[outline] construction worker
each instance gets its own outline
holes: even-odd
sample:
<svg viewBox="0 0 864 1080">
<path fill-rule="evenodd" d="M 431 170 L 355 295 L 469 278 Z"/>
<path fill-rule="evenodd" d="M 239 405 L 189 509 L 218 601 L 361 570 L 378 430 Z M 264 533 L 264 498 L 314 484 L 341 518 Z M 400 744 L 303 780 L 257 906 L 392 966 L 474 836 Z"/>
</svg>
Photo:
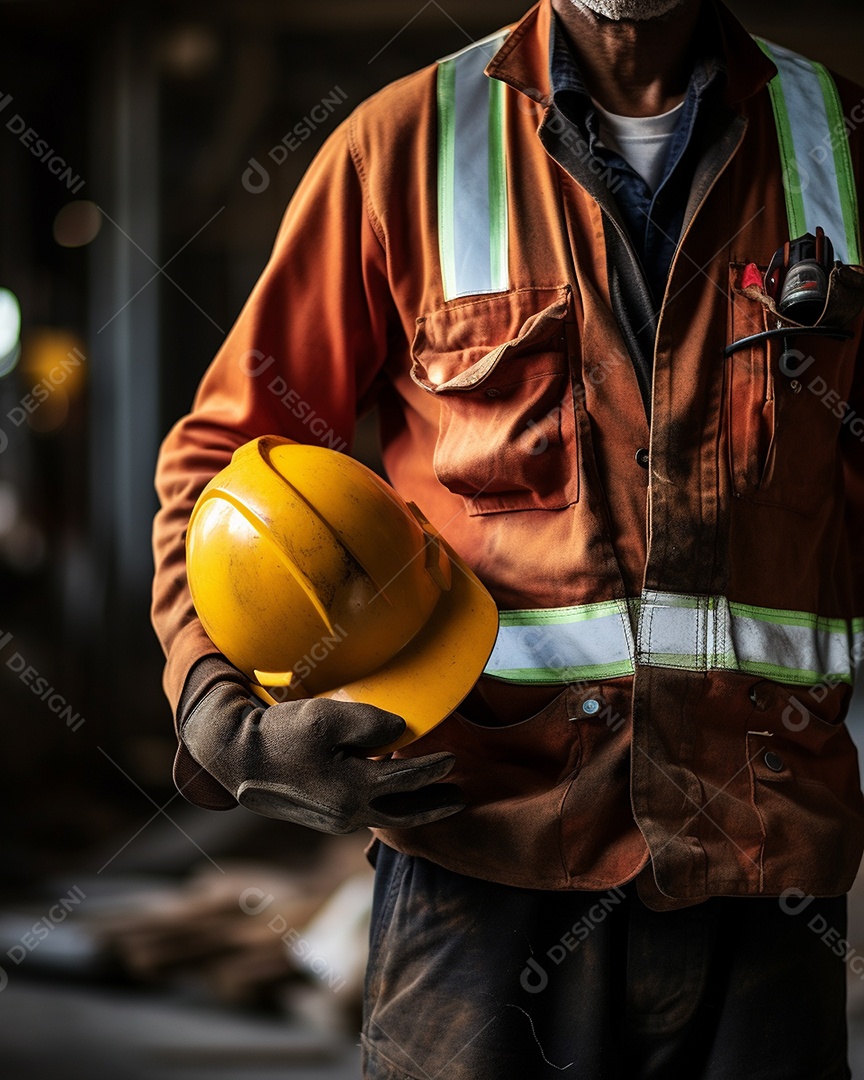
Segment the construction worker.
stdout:
<svg viewBox="0 0 864 1080">
<path fill-rule="evenodd" d="M 517 1078 L 839 1080 L 846 1077 L 845 974 L 857 955 L 845 939 L 845 900 L 864 847 L 864 810 L 854 746 L 843 723 L 864 628 L 864 390 L 858 358 L 864 300 L 857 225 L 863 90 L 778 46 L 754 41 L 718 0 L 542 0 L 517 24 L 385 89 L 354 111 L 322 148 L 288 208 L 268 266 L 201 385 L 193 410 L 167 437 L 159 465 L 154 620 L 167 654 L 165 683 L 181 736 L 175 776 L 185 795 L 204 807 L 229 808 L 248 787 L 272 793 L 257 809 L 319 828 L 373 827 L 376 886 L 364 1029 L 364 1075 L 375 1080 L 506 1080 Z M 184 535 L 195 498 L 243 442 L 267 434 L 323 445 L 350 444 L 356 415 L 374 401 L 379 407 L 383 460 L 394 489 L 417 506 L 495 598 L 501 626 L 482 678 L 458 709 L 427 734 L 380 761 L 361 756 L 403 734 L 405 719 L 374 706 L 322 696 L 251 708 L 247 676 L 219 654 L 195 615 L 186 583 Z M 415 682 L 418 700 L 447 675 L 433 668 Z"/>
</svg>

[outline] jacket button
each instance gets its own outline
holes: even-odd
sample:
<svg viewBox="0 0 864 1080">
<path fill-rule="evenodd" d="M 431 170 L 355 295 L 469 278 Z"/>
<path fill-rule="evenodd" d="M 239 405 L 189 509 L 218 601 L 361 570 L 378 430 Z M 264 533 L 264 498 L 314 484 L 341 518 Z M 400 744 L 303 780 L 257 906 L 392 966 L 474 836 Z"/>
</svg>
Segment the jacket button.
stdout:
<svg viewBox="0 0 864 1080">
<path fill-rule="evenodd" d="M 501 394 L 501 390 L 493 387 L 486 390 L 484 395 L 488 398 L 498 398 Z"/>
<path fill-rule="evenodd" d="M 649 458 L 650 460 L 649 450 L 645 448 L 639 448 L 635 455 L 635 460 L 640 467 L 647 469 L 649 465 Z"/>
<path fill-rule="evenodd" d="M 781 757 L 773 751 L 767 751 L 764 756 L 764 763 L 769 769 L 775 772 L 779 772 L 783 770 L 785 766 Z"/>
<path fill-rule="evenodd" d="M 587 699 L 582 704 L 582 711 L 587 715 L 595 715 L 600 709 L 600 703 L 595 699 Z"/>
</svg>

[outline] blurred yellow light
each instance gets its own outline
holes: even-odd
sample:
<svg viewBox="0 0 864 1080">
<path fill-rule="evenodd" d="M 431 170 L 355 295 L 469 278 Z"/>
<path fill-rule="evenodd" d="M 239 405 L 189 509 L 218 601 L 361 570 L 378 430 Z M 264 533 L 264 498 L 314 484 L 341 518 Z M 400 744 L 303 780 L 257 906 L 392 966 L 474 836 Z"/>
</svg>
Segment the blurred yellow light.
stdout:
<svg viewBox="0 0 864 1080">
<path fill-rule="evenodd" d="M 29 331 L 24 340 L 21 365 L 24 380 L 38 390 L 39 396 L 44 397 L 43 390 L 50 396 L 59 396 L 61 388 L 64 396 L 74 397 L 83 384 L 86 373 L 86 362 L 81 339 L 69 331 L 42 327 Z"/>
</svg>

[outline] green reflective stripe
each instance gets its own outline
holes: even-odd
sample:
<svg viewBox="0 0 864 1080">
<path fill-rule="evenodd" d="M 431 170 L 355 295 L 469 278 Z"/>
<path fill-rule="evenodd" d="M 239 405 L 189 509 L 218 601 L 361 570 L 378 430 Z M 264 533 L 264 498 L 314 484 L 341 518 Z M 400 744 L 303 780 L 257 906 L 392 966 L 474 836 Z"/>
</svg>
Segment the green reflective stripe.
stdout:
<svg viewBox="0 0 864 1080">
<path fill-rule="evenodd" d="M 439 61 L 437 78 L 438 134 L 438 235 L 444 299 L 507 291 L 509 285 L 505 115 L 505 85 L 486 76 L 485 68 L 507 36 L 499 32 Z"/>
<path fill-rule="evenodd" d="M 839 634 L 845 634 L 849 632 L 850 624 L 848 620 L 824 617 L 809 613 L 790 610 L 761 608 L 730 601 L 729 608 L 732 614 L 778 625 L 801 626 L 807 626 L 817 629 Z"/>
<path fill-rule="evenodd" d="M 859 208 L 856 186 L 848 138 L 846 134 L 845 117 L 834 80 L 822 64 L 813 63 L 822 88 L 829 123 L 835 170 L 840 191 L 840 203 L 846 230 L 849 263 L 857 265 L 861 263 Z"/>
<path fill-rule="evenodd" d="M 735 662 L 735 658 L 731 657 L 727 663 L 717 663 L 709 665 L 707 670 L 726 670 L 755 675 L 785 684 L 812 686 L 824 681 L 841 682 L 851 685 L 854 678 L 848 673 L 824 673 L 813 670 L 799 670 L 767 663 L 749 662 L 742 665 Z M 674 654 L 652 654 L 650 666 L 700 671 L 705 670 L 701 665 L 694 667 L 691 657 Z"/>
<path fill-rule="evenodd" d="M 532 609 L 501 612 L 498 638 L 485 674 L 512 682 L 546 684 L 621 677 L 634 673 L 638 666 L 668 667 L 691 671 L 727 670 L 751 674 L 794 685 L 812 685 L 826 679 L 851 684 L 864 649 L 864 617 L 848 620 L 788 609 L 765 608 L 719 597 L 645 591 L 640 598 L 599 602 L 556 609 Z"/>
<path fill-rule="evenodd" d="M 712 662 L 705 664 L 699 662 L 700 658 L 684 654 L 667 654 L 653 652 L 648 666 L 673 668 L 692 671 L 715 670 L 735 671 L 759 676 L 787 684 L 811 686 L 823 681 L 842 682 L 851 684 L 854 678 L 848 673 L 825 673 L 814 670 L 803 670 L 786 667 L 766 662 L 749 661 L 743 664 L 738 662 L 734 654 L 713 657 Z"/>
<path fill-rule="evenodd" d="M 807 232 L 803 198 L 791 122 L 783 90 L 781 77 L 772 78 L 768 85 L 774 113 L 783 167 L 783 183 L 786 201 L 790 238 L 796 238 Z M 760 39 L 756 39 L 763 52 L 776 63 L 775 57 L 766 43 Z M 789 183 L 789 172 L 795 169 L 795 183 Z"/>
<path fill-rule="evenodd" d="M 599 602 L 583 605 L 552 609 L 532 609 L 505 611 L 499 612 L 499 623 L 503 626 L 529 626 L 557 624 L 587 621 L 605 616 L 617 614 L 633 602 L 628 600 Z"/>
<path fill-rule="evenodd" d="M 633 674 L 635 669 L 631 662 L 623 661 L 616 664 L 554 668 L 501 669 L 485 673 L 495 679 L 523 684 L 537 684 L 550 685 L 617 678 Z"/>
<path fill-rule="evenodd" d="M 507 290 L 509 283 L 508 240 L 508 217 L 504 114 L 504 85 L 496 80 L 490 80 L 489 88 L 490 100 L 489 135 L 489 206 L 490 228 L 490 266 L 492 283 L 502 291 Z"/>
<path fill-rule="evenodd" d="M 455 150 L 455 66 L 451 63 L 441 63 L 438 70 L 437 83 L 438 115 L 438 190 L 439 246 L 445 297 L 451 296 L 455 288 L 455 250 L 453 230 L 453 199 L 455 168 L 454 156 Z"/>
<path fill-rule="evenodd" d="M 821 682 L 841 682 L 851 685 L 854 680 L 854 676 L 848 672 L 839 673 L 825 672 L 814 670 L 798 670 L 766 663 L 750 662 L 737 669 L 749 674 L 758 675 L 778 682 L 811 687 Z"/>
<path fill-rule="evenodd" d="M 796 238 L 821 226 L 832 241 L 836 256 L 841 262 L 859 264 L 860 254 L 858 197 L 842 109 L 833 79 L 824 67 L 780 46 L 757 39 L 759 46 L 778 68 L 778 74 L 768 84 L 777 130 L 790 235 Z"/>
<path fill-rule="evenodd" d="M 722 670 L 739 670 L 736 658 L 734 653 L 689 654 L 667 653 L 652 650 L 649 660 L 640 656 L 640 663 L 655 667 L 670 667 L 693 671 Z"/>
</svg>

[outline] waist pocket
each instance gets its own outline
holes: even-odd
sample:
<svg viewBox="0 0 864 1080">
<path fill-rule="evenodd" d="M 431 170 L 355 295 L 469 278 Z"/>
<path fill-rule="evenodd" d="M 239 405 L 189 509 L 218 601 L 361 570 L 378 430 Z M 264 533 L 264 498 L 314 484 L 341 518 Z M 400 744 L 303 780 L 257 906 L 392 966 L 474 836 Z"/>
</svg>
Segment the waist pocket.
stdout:
<svg viewBox="0 0 864 1080">
<path fill-rule="evenodd" d="M 418 319 L 413 348 L 412 379 L 440 402 L 439 429 L 432 465 L 441 484 L 465 499 L 468 514 L 477 515 L 508 511 L 560 509 L 579 501 L 579 454 L 568 342 L 573 332 L 571 287 L 567 286 L 551 289 L 526 289 L 449 305 Z"/>
<path fill-rule="evenodd" d="M 864 430 L 864 418 L 856 416 L 848 402 L 854 371 L 857 340 L 841 341 L 795 334 L 801 325 L 778 315 L 765 294 L 756 286 L 742 287 L 744 264 L 732 263 L 729 278 L 729 342 L 734 342 L 770 329 L 790 328 L 789 340 L 781 336 L 741 348 L 726 358 L 724 423 L 726 428 L 730 476 L 734 496 L 755 503 L 777 506 L 811 518 L 818 513 L 832 488 L 839 465 L 838 442 L 844 431 Z M 816 325 L 844 328 L 858 321 L 864 304 L 864 272 L 845 266 L 832 270 L 826 307 Z"/>
<path fill-rule="evenodd" d="M 758 706 L 750 716 L 746 738 L 746 756 L 751 784 L 751 795 L 762 827 L 762 849 L 760 861 L 765 870 L 765 892 L 781 891 L 789 881 L 818 883 L 817 888 L 840 892 L 850 889 L 864 850 L 864 807 L 855 745 L 843 720 L 852 691 L 848 685 L 824 682 L 812 688 L 789 688 L 763 680 L 751 691 Z"/>
</svg>

